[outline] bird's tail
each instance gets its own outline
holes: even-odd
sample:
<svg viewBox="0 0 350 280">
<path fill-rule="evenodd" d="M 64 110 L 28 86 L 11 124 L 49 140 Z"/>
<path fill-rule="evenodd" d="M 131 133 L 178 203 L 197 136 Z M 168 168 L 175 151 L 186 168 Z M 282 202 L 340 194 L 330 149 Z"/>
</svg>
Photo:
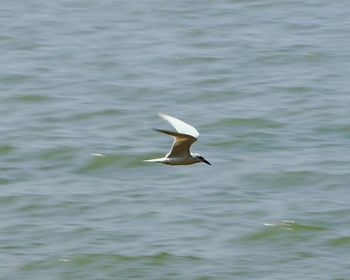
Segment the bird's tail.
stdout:
<svg viewBox="0 0 350 280">
<path fill-rule="evenodd" d="M 164 158 L 158 158 L 154 159 L 142 160 L 145 162 L 150 162 L 159 163 L 163 163 L 167 160 Z"/>
</svg>

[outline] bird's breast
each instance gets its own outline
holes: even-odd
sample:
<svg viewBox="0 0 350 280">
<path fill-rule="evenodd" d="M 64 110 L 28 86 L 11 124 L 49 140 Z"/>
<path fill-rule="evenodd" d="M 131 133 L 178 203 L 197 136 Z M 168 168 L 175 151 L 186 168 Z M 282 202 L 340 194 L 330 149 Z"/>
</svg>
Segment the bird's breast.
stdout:
<svg viewBox="0 0 350 280">
<path fill-rule="evenodd" d="M 185 158 L 168 158 L 167 164 L 172 165 L 190 165 L 195 163 L 198 162 L 194 160 L 194 158 L 187 157 Z"/>
</svg>

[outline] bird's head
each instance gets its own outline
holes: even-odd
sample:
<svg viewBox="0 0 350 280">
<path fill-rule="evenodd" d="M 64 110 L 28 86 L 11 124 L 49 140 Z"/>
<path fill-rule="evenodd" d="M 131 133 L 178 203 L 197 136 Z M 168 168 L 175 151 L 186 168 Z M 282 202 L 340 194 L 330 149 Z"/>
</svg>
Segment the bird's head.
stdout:
<svg viewBox="0 0 350 280">
<path fill-rule="evenodd" d="M 207 161 L 204 157 L 199 154 L 196 153 L 192 155 L 199 161 L 197 162 L 203 162 L 209 165 L 211 165 L 211 163 Z"/>
</svg>

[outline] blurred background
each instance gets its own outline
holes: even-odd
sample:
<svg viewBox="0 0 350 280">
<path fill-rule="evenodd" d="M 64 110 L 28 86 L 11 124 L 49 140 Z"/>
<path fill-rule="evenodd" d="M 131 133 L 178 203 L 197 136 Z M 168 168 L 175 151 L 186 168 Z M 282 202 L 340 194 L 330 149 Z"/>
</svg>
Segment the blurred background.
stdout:
<svg viewBox="0 0 350 280">
<path fill-rule="evenodd" d="M 178 1 L 38 0 L 16 1 L 3 0 L 0 10 L 0 269 L 1 279 L 137 279 L 221 280 L 230 279 L 348 279 L 350 267 L 349 145 L 350 129 L 350 36 L 350 3 L 346 1 L 294 1 L 272 0 Z M 169 129 L 169 125 L 157 116 L 158 111 L 170 114 L 195 126 L 202 135 L 191 151 L 200 153 L 214 165 L 171 166 L 143 163 L 143 159 L 163 156 L 170 146 L 172 139 L 151 130 L 155 127 Z"/>
</svg>

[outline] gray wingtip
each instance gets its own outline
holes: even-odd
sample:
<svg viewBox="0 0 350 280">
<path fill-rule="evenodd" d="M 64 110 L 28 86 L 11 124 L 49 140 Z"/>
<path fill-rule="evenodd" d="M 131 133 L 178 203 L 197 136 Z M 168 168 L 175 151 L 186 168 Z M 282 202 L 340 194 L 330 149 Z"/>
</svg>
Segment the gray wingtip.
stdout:
<svg viewBox="0 0 350 280">
<path fill-rule="evenodd" d="M 162 118 L 164 118 L 169 115 L 166 114 L 161 112 L 158 112 L 158 116 Z"/>
</svg>

